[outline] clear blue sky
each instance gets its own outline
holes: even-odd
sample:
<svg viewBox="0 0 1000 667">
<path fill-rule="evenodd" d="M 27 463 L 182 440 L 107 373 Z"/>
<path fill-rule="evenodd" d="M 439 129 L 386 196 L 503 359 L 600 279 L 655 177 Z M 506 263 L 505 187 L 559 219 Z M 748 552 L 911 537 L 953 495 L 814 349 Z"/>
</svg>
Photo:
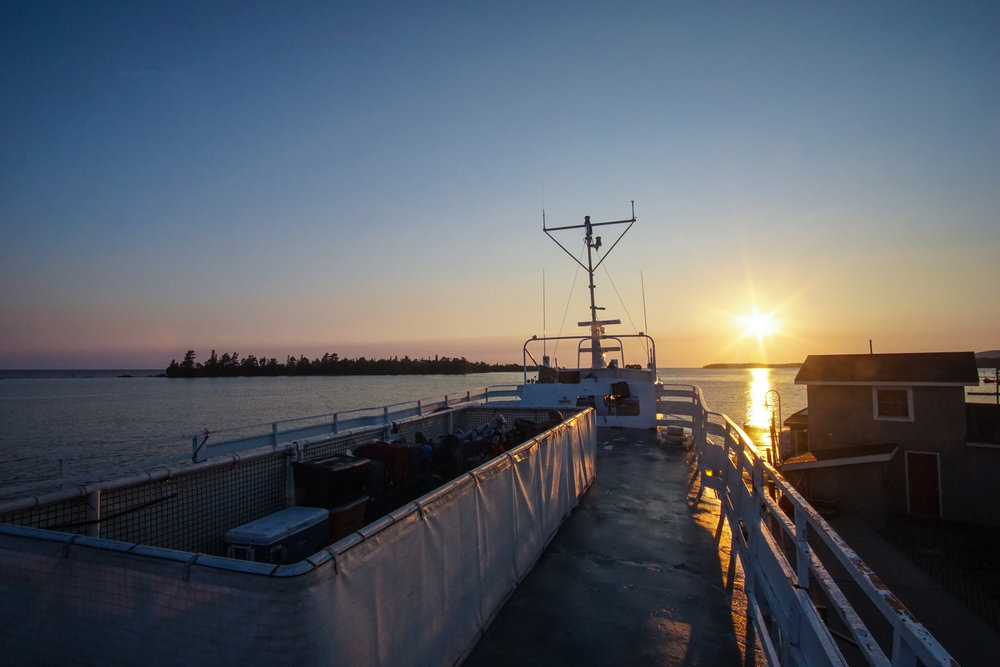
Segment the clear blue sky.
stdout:
<svg viewBox="0 0 1000 667">
<path fill-rule="evenodd" d="M 595 3 L 589 2 L 317 3 L 65 3 L 9 1 L 0 15 L 0 368 L 163 367 L 189 349 L 261 355 L 441 355 L 520 362 L 521 341 L 542 329 L 544 270 L 546 331 L 569 334 L 587 314 L 583 284 L 567 257 L 540 232 L 543 206 L 550 225 L 628 217 L 633 199 L 639 221 L 607 262 L 615 290 L 601 271 L 599 297 L 609 313 L 657 336 L 660 366 L 688 366 L 720 361 L 798 361 L 810 353 L 877 352 L 1000 349 L 1000 7 L 995 3 Z M 773 315 L 776 332 L 748 336 L 740 318 L 754 310 Z"/>
</svg>

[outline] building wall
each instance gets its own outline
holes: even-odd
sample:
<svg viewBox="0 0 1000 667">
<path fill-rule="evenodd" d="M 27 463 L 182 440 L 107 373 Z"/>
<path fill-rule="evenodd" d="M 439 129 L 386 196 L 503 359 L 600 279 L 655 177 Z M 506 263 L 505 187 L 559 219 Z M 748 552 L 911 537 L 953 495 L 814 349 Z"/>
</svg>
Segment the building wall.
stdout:
<svg viewBox="0 0 1000 667">
<path fill-rule="evenodd" d="M 809 408 L 809 445 L 813 451 L 857 445 L 895 443 L 903 447 L 920 451 L 941 451 L 958 449 L 964 443 L 966 424 L 964 393 L 962 387 L 913 387 L 913 421 L 876 420 L 873 415 L 872 386 L 822 386 L 810 385 L 807 389 Z"/>
<path fill-rule="evenodd" d="M 966 447 L 964 455 L 953 473 L 949 470 L 948 475 L 951 494 L 945 496 L 945 517 L 979 525 L 1000 526 L 1000 512 L 996 511 L 1000 503 L 1000 448 Z"/>
<path fill-rule="evenodd" d="M 939 454 L 939 488 L 942 518 L 988 525 L 1000 525 L 1000 517 L 994 510 L 1000 498 L 1000 450 L 968 447 L 966 443 L 967 426 L 964 389 L 960 387 L 913 387 L 913 421 L 877 420 L 874 416 L 871 386 L 813 386 L 807 388 L 809 409 L 809 446 L 813 451 L 861 445 L 897 444 L 901 449 L 894 459 L 884 464 L 878 491 L 884 499 L 876 503 L 869 498 L 875 489 L 873 480 L 859 473 L 854 488 L 843 483 L 843 473 L 811 474 L 813 488 L 839 489 L 842 508 L 854 507 L 862 511 L 857 514 L 875 525 L 884 520 L 881 511 L 907 513 L 906 452 L 926 452 Z M 854 496 L 867 499 L 863 502 L 845 501 Z M 849 471 L 864 466 L 850 466 Z"/>
<path fill-rule="evenodd" d="M 885 464 L 886 476 L 888 480 L 887 491 L 890 512 L 898 514 L 907 514 L 908 510 L 905 453 L 901 445 L 899 453 L 890 461 Z"/>
<path fill-rule="evenodd" d="M 810 501 L 833 501 L 837 503 L 839 512 L 862 518 L 865 522 L 877 529 L 883 527 L 891 511 L 888 489 L 890 481 L 881 462 L 864 464 L 817 469 L 803 471 L 807 477 L 808 497 Z"/>
</svg>

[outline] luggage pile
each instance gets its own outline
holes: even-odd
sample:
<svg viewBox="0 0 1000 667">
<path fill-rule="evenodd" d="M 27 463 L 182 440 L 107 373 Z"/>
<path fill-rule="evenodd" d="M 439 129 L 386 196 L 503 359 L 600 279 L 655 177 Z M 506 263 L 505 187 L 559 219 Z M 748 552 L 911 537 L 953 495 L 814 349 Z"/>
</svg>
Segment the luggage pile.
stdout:
<svg viewBox="0 0 1000 667">
<path fill-rule="evenodd" d="M 507 423 L 503 416 L 498 416 L 494 419 L 462 433 L 449 434 L 430 440 L 418 432 L 415 437 L 417 442 L 429 448 L 431 454 L 432 474 L 438 484 L 446 482 L 480 465 L 486 461 L 504 452 L 511 441 L 512 434 L 508 433 Z"/>
<path fill-rule="evenodd" d="M 562 413 L 556 410 L 548 410 L 548 420 L 534 421 L 523 419 L 515 419 L 515 431 L 520 442 L 526 441 L 560 424 L 564 419 Z"/>
<path fill-rule="evenodd" d="M 335 541 L 362 527 L 382 513 L 382 503 L 385 496 L 385 474 L 381 462 L 344 455 L 336 455 L 327 458 L 293 463 L 293 473 L 297 506 L 329 509 L 329 533 L 331 541 Z"/>
<path fill-rule="evenodd" d="M 330 537 L 335 541 L 504 452 L 510 447 L 526 441 L 563 421 L 560 412 L 552 410 L 547 420 L 535 421 L 516 419 L 512 429 L 502 415 L 471 429 L 430 439 L 418 431 L 412 444 L 403 439 L 390 442 L 378 441 L 359 446 L 350 454 L 342 454 L 321 459 L 293 463 L 296 505 L 327 508 L 330 513 Z"/>
</svg>

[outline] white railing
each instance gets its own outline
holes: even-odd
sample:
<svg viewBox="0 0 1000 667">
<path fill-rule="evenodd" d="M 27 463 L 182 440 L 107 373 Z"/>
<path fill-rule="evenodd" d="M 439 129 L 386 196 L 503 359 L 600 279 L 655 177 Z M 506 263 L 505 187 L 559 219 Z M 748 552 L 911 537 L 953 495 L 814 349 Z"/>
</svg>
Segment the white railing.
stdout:
<svg viewBox="0 0 1000 667">
<path fill-rule="evenodd" d="M 722 517 L 728 522 L 732 538 L 732 552 L 742 564 L 749 619 L 770 664 L 816 665 L 867 664 L 882 665 L 954 665 L 954 660 L 852 549 L 759 452 L 746 434 L 725 415 L 708 411 L 700 388 L 689 386 L 667 386 L 660 391 L 660 411 L 667 414 L 666 422 L 691 429 L 698 462 L 699 498 L 705 489 L 712 489 L 720 499 Z M 846 571 L 851 595 L 867 597 L 875 611 L 863 619 L 830 574 L 831 570 Z M 888 626 L 889 636 L 874 636 L 871 627 Z"/>
<path fill-rule="evenodd" d="M 372 408 L 363 408 L 272 422 L 270 432 L 218 441 L 199 440 L 204 434 L 192 436 L 192 461 L 199 462 L 214 456 L 225 455 L 266 446 L 276 447 L 280 444 L 341 433 L 355 429 L 376 426 L 390 427 L 394 422 L 448 408 L 462 403 L 479 402 L 487 403 L 502 397 L 516 396 L 516 390 L 506 386 L 493 386 L 474 389 L 463 393 L 396 403 Z"/>
<path fill-rule="evenodd" d="M 133 461 L 143 468 L 188 462 L 201 463 L 213 457 L 233 454 L 263 447 L 275 448 L 283 444 L 375 426 L 383 426 L 388 431 L 395 422 L 445 409 L 464 403 L 476 402 L 485 403 L 518 395 L 516 385 L 496 385 L 468 390 L 464 392 L 367 408 L 362 408 L 216 430 L 205 429 L 194 433 L 114 446 L 111 467 L 95 467 L 87 457 L 26 457 L 12 462 L 24 468 L 44 471 L 39 475 L 33 475 L 30 482 L 0 486 L 0 498 L 12 497 L 41 489 L 57 488 L 64 490 L 72 486 L 121 475 L 137 468 L 114 460 Z M 159 457 L 136 456 L 137 451 L 157 451 Z M 45 470 L 54 471 L 54 476 L 45 477 Z"/>
</svg>

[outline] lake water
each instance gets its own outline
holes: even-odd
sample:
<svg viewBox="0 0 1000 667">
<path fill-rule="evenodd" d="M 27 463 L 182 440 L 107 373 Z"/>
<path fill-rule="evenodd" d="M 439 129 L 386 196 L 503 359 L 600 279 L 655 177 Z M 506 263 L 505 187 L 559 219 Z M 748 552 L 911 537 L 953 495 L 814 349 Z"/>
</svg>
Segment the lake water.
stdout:
<svg viewBox="0 0 1000 667">
<path fill-rule="evenodd" d="M 421 399 L 460 395 L 468 390 L 486 386 L 520 384 L 523 373 L 493 373 L 458 376 L 346 376 L 173 379 L 155 377 L 160 371 L 0 371 L 0 486 L 24 483 L 34 476 L 53 477 L 58 471 L 58 459 L 72 459 L 74 468 L 98 469 L 131 459 L 154 459 L 190 452 L 190 436 L 207 428 L 220 438 L 270 431 L 270 422 Z M 659 369 L 663 382 L 701 386 L 710 409 L 727 414 L 758 441 L 766 439 L 772 409 L 764 406 L 767 390 L 776 390 L 780 396 L 782 419 L 805 406 L 805 388 L 794 384 L 795 369 L 711 370 L 701 369 Z"/>
<path fill-rule="evenodd" d="M 0 487 L 26 482 L 36 477 L 56 477 L 59 459 L 72 459 L 74 468 L 100 469 L 127 460 L 155 459 L 190 452 L 190 436 L 206 428 L 222 438 L 270 431 L 270 422 L 414 400 L 456 396 L 483 386 L 520 384 L 523 373 L 493 373 L 458 376 L 353 376 L 174 379 L 155 377 L 160 371 L 0 371 Z M 710 409 L 726 414 L 758 443 L 768 445 L 771 414 L 784 419 L 807 405 L 805 386 L 793 384 L 797 368 L 729 370 L 670 368 L 658 370 L 664 383 L 696 385 L 702 389 Z M 968 401 L 995 402 L 994 396 L 969 394 Z M 981 383 L 970 392 L 994 392 L 997 385 Z"/>
</svg>

